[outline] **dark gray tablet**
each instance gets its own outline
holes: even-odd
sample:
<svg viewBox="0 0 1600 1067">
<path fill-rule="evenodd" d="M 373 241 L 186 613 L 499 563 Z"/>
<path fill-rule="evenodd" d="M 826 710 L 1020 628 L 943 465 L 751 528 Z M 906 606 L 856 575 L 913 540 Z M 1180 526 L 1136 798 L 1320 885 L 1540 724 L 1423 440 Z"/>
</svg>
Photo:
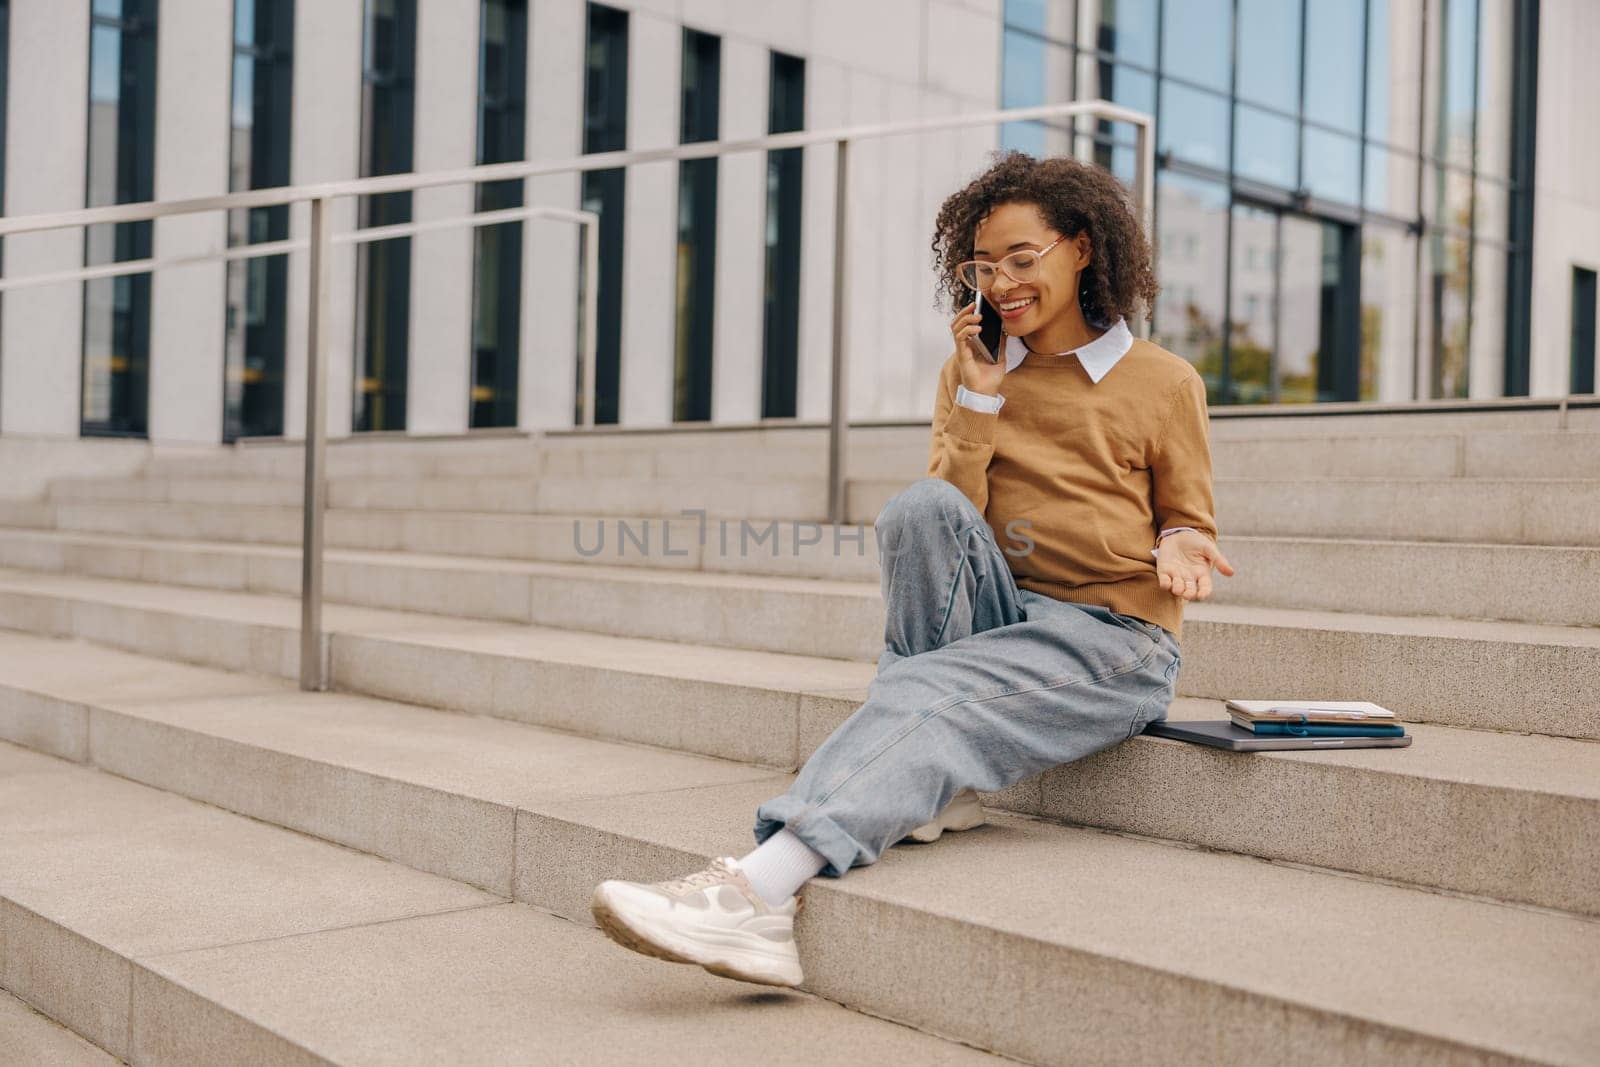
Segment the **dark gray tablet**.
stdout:
<svg viewBox="0 0 1600 1067">
<path fill-rule="evenodd" d="M 1385 747 L 1405 747 L 1411 745 L 1412 735 L 1383 737 L 1318 737 L 1262 736 L 1234 724 L 1231 720 L 1185 721 L 1153 721 L 1142 733 L 1239 751 L 1326 749 Z"/>
</svg>

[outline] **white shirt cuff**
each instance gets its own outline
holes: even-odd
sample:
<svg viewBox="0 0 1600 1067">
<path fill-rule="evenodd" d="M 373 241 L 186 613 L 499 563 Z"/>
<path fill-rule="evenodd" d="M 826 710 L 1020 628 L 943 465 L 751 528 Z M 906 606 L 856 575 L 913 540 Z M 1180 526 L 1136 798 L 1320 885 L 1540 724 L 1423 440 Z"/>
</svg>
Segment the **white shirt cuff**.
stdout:
<svg viewBox="0 0 1600 1067">
<path fill-rule="evenodd" d="M 955 401 L 958 405 L 986 413 L 997 413 L 1004 404 L 1004 396 L 977 393 L 968 389 L 963 384 L 958 386 Z"/>
</svg>

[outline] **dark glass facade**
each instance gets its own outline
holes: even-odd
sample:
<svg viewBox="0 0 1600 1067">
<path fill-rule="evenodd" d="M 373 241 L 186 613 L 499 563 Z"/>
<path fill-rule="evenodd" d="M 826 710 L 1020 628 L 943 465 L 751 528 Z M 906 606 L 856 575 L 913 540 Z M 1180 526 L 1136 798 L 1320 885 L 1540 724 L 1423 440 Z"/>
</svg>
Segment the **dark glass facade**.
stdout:
<svg viewBox="0 0 1600 1067">
<path fill-rule="evenodd" d="M 1574 393 L 1596 393 L 1597 271 L 1574 267 L 1572 288 L 1571 361 L 1570 391 Z"/>
<path fill-rule="evenodd" d="M 797 414 L 798 341 L 800 312 L 801 227 L 803 178 L 803 149 L 793 148 L 767 152 L 763 338 L 762 418 L 793 417 Z M 768 133 L 794 132 L 804 128 L 805 65 L 803 59 L 779 53 L 771 53 Z"/>
<path fill-rule="evenodd" d="M 354 430 L 405 430 L 409 333 L 411 239 L 402 236 L 359 245 L 356 312 Z M 416 0 L 366 0 L 363 47 L 361 177 L 410 172 L 413 167 L 416 21 Z M 360 197 L 359 226 L 374 227 L 400 224 L 412 221 L 412 193 L 408 191 Z"/>
<path fill-rule="evenodd" d="M 229 155 L 229 190 L 235 191 L 289 185 L 294 0 L 235 0 Z M 227 263 L 223 434 L 228 442 L 243 436 L 275 436 L 283 434 L 288 270 L 287 254 Z M 290 234 L 288 205 L 231 211 L 227 223 L 229 246 L 286 240 Z"/>
<path fill-rule="evenodd" d="M 92 0 L 89 69 L 89 113 L 86 203 L 90 207 L 154 200 L 156 45 L 157 0 Z M 86 435 L 146 435 L 150 341 L 150 275 L 145 273 L 84 281 L 81 416 L 81 432 Z M 90 266 L 151 257 L 152 222 L 143 221 L 85 227 L 85 263 Z"/>
<path fill-rule="evenodd" d="M 618 422 L 622 306 L 624 221 L 626 174 L 624 167 L 609 170 L 585 172 L 582 183 L 582 208 L 599 216 L 599 239 L 594 424 Z M 584 153 L 624 150 L 626 145 L 628 41 L 628 13 L 590 2 L 588 12 L 585 52 Z M 584 423 L 582 387 L 578 388 L 574 414 L 575 425 Z M 580 357 L 576 382 L 584 381 Z M 579 308 L 586 295 L 579 291 Z M 574 266 L 582 278 L 580 262 Z"/>
<path fill-rule="evenodd" d="M 1531 218 L 1519 223 L 1512 208 L 1531 180 L 1531 139 L 1513 136 L 1533 115 L 1513 45 L 1538 5 L 1523 0 L 1007 0 L 1002 99 L 1011 107 L 1101 97 L 1154 114 L 1157 132 L 1156 235 L 1160 284 L 1153 336 L 1197 365 L 1215 404 L 1464 397 L 1526 392 L 1527 332 L 1526 293 L 1515 280 L 1527 272 Z M 1079 150 L 1130 182 L 1134 174 L 1133 132 L 1117 123 L 1010 123 L 1003 143 L 1038 154 Z M 1093 39 L 1077 40 L 1080 21 L 1093 27 Z"/>
<path fill-rule="evenodd" d="M 517 415 L 523 238 L 523 223 L 518 221 L 479 227 L 474 230 L 474 282 L 472 312 L 472 382 L 470 425 L 474 427 L 515 426 Z M 482 0 L 480 22 L 477 162 L 484 165 L 524 159 L 526 112 L 528 0 Z M 478 184 L 475 207 L 482 212 L 523 206 L 522 180 Z"/>
<path fill-rule="evenodd" d="M 709 420 L 711 416 L 716 265 L 717 158 L 679 161 L 676 261 L 676 316 L 673 420 Z M 717 140 L 719 124 L 720 38 L 688 29 L 683 31 L 680 131 L 681 144 Z"/>
</svg>

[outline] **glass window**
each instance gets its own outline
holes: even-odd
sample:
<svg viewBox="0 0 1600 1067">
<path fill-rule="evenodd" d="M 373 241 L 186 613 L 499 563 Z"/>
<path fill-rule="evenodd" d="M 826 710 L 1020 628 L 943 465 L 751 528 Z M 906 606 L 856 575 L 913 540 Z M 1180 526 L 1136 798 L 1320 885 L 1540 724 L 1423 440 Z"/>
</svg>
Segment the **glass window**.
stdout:
<svg viewBox="0 0 1600 1067">
<path fill-rule="evenodd" d="M 156 0 L 125 0 L 119 3 L 98 3 L 93 9 L 90 42 L 89 129 L 86 182 L 88 207 L 153 200 L 155 124 Z M 150 277 L 149 273 L 84 281 L 84 305 L 81 430 L 85 434 L 146 434 L 150 317 Z M 151 221 L 85 227 L 85 265 L 150 258 L 152 249 Z"/>
<path fill-rule="evenodd" d="M 1169 77 L 1178 77 L 1224 93 L 1230 91 L 1232 24 L 1231 0 L 1187 0 L 1181 3 L 1168 2 L 1164 5 L 1163 74 Z"/>
<path fill-rule="evenodd" d="M 1474 181 L 1474 204 L 1473 215 L 1475 238 L 1507 241 L 1508 231 L 1510 196 L 1509 186 L 1500 181 L 1486 177 L 1480 173 Z"/>
<path fill-rule="evenodd" d="M 1511 119 L 1513 100 L 1513 42 L 1515 33 L 1514 0 L 1481 0 L 1480 18 L 1481 22 L 1477 108 L 1478 113 L 1477 166 L 1479 173 L 1507 179 L 1510 173 Z"/>
<path fill-rule="evenodd" d="M 294 0 L 234 0 L 233 94 L 231 111 L 229 189 L 233 191 L 289 185 Z M 286 339 L 287 255 L 228 262 L 226 270 L 226 305 L 224 351 L 224 440 L 245 436 L 275 436 L 284 433 L 284 358 Z M 228 212 L 229 246 L 285 240 L 289 235 L 289 207 L 279 206 Z"/>
<path fill-rule="evenodd" d="M 1339 225 L 1293 215 L 1283 215 L 1280 224 L 1279 326 L 1273 366 L 1275 403 L 1310 403 L 1337 399 L 1331 389 L 1334 360 L 1338 359 L 1335 316 L 1340 293 L 1339 260 Z"/>
<path fill-rule="evenodd" d="M 1002 103 L 1008 108 L 1067 102 L 1074 99 L 1074 50 L 1069 46 L 1050 42 L 1025 33 L 1008 30 L 1005 41 L 1006 59 L 1002 69 Z M 1071 119 L 1059 118 L 1047 122 L 1038 120 L 1006 123 L 1002 131 L 1002 143 L 1037 156 L 1064 154 L 1068 152 Z"/>
<path fill-rule="evenodd" d="M 410 237 L 399 237 L 360 245 L 357 257 L 356 372 L 354 427 L 357 431 L 405 430 L 410 298 Z M 370 176 L 412 171 L 415 67 L 416 0 L 366 0 L 363 66 L 361 175 Z M 360 197 L 359 224 L 365 228 L 411 222 L 412 195 L 409 191 Z"/>
<path fill-rule="evenodd" d="M 1595 271 L 1575 266 L 1573 270 L 1569 386 L 1570 392 L 1575 394 L 1596 392 L 1597 351 L 1596 341 L 1597 327 L 1597 277 Z"/>
<path fill-rule="evenodd" d="M 1426 104 L 1429 131 L 1427 152 L 1435 158 L 1463 168 L 1470 168 L 1473 164 L 1477 48 L 1476 43 L 1477 0 L 1443 0 L 1430 24 L 1429 57 L 1430 71 Z"/>
<path fill-rule="evenodd" d="M 1504 394 L 1506 339 L 1505 335 L 1507 252 L 1503 245 L 1481 241 L 1476 244 L 1472 258 L 1473 283 L 1471 289 L 1470 369 L 1469 373 L 1470 395 L 1482 397 L 1500 396 Z"/>
<path fill-rule="evenodd" d="M 1298 112 L 1300 95 L 1300 5 L 1279 0 L 1238 0 L 1238 21 L 1237 95 L 1239 99 L 1293 113 Z"/>
<path fill-rule="evenodd" d="M 1353 205 L 1358 203 L 1361 168 L 1360 142 L 1355 138 L 1327 132 L 1315 127 L 1305 126 L 1303 130 L 1303 185 L 1316 197 Z"/>
<path fill-rule="evenodd" d="M 1036 36 L 1007 29 L 1004 36 L 1004 61 L 1002 65 L 1002 107 L 1007 109 L 1039 105 L 1045 103 L 1044 56 L 1046 43 Z M 1002 148 L 1021 150 L 1035 156 L 1044 156 L 1046 129 L 1040 122 L 1005 122 L 1001 132 Z M 1008 19 L 1014 5 L 1007 3 Z"/>
<path fill-rule="evenodd" d="M 626 169 L 584 172 L 582 209 L 599 214 L 599 244 L 594 423 L 615 423 L 618 418 Z M 585 54 L 584 153 L 622 150 L 626 144 L 628 41 L 628 13 L 591 2 L 589 6 Z M 576 425 L 584 422 L 582 389 L 574 410 Z M 584 368 L 579 364 L 577 381 L 584 382 Z"/>
<path fill-rule="evenodd" d="M 1221 389 L 1224 403 L 1272 403 L 1273 353 L 1278 341 L 1277 271 L 1275 267 L 1278 213 L 1245 204 L 1235 204 L 1232 210 L 1233 217 L 1231 271 L 1232 301 L 1226 386 Z M 1216 371 L 1220 382 L 1222 375 L 1220 361 Z"/>
<path fill-rule="evenodd" d="M 1362 102 L 1361 67 L 1359 60 L 1363 46 L 1364 20 L 1363 3 L 1347 0 L 1307 0 L 1304 93 L 1304 113 L 1307 120 L 1323 123 L 1353 133 L 1360 133 Z"/>
<path fill-rule="evenodd" d="M 1101 0 L 1096 45 L 1099 52 L 1114 56 L 1119 60 L 1154 68 L 1157 60 L 1156 49 L 1157 0 Z"/>
<path fill-rule="evenodd" d="M 1156 77 L 1138 69 L 1119 64 L 1099 63 L 1097 67 L 1099 82 L 1099 95 L 1103 98 L 1149 114 L 1155 113 Z M 1132 185 L 1136 166 L 1136 128 L 1128 124 L 1101 120 L 1096 123 L 1094 161 L 1109 169 L 1120 179 Z"/>
<path fill-rule="evenodd" d="M 1237 107 L 1234 169 L 1242 177 L 1291 189 L 1297 186 L 1296 122 L 1240 103 Z"/>
<path fill-rule="evenodd" d="M 1405 219 L 1415 219 L 1418 213 L 1417 192 L 1418 159 L 1410 152 L 1392 151 L 1369 142 L 1365 147 L 1365 182 L 1364 201 L 1367 209 Z"/>
<path fill-rule="evenodd" d="M 1370 224 L 1363 229 L 1361 248 L 1361 350 L 1360 399 L 1387 402 L 1409 400 L 1414 397 L 1413 369 L 1415 365 L 1414 316 L 1416 305 L 1416 238 L 1402 229 Z"/>
<path fill-rule="evenodd" d="M 680 161 L 676 279 L 677 309 L 675 356 L 674 420 L 706 420 L 711 419 L 718 163 L 716 158 Z M 683 35 L 680 134 L 683 143 L 717 140 L 719 123 L 720 37 L 685 29 Z"/>
<path fill-rule="evenodd" d="M 762 418 L 793 417 L 797 415 L 797 390 L 803 172 L 803 148 L 768 151 L 767 158 L 763 340 Z M 805 63 L 799 58 L 774 52 L 771 56 L 768 133 L 783 133 L 804 129 Z"/>
<path fill-rule="evenodd" d="M 470 425 L 474 427 L 512 426 L 516 425 L 520 348 L 523 222 L 515 221 L 475 228 Z M 481 0 L 480 21 L 477 163 L 486 165 L 525 158 L 527 0 Z M 476 210 L 489 212 L 522 206 L 523 182 L 517 180 L 478 184 Z"/>
<path fill-rule="evenodd" d="M 1427 165 L 1424 170 L 1423 203 L 1424 215 L 1429 225 L 1467 232 L 1472 229 L 1472 203 L 1473 181 L 1470 172 Z"/>
<path fill-rule="evenodd" d="M 1465 236 L 1435 231 L 1425 235 L 1423 259 L 1424 300 L 1423 327 L 1419 350 L 1428 356 L 1429 384 L 1425 398 L 1453 398 L 1466 396 L 1470 319 L 1471 245 Z"/>
<path fill-rule="evenodd" d="M 1368 56 L 1366 137 L 1398 147 L 1416 150 L 1418 143 L 1418 117 L 1416 104 L 1420 88 L 1422 44 L 1422 4 L 1417 0 L 1369 0 L 1370 12 Z"/>
<path fill-rule="evenodd" d="M 1222 337 L 1227 253 L 1228 192 L 1224 185 L 1164 170 L 1157 175 L 1157 206 L 1158 243 L 1162 253 L 1156 268 L 1161 287 L 1157 300 L 1153 336 L 1157 343 L 1193 362 L 1207 383 L 1208 394 L 1216 396 L 1221 382 Z"/>
<path fill-rule="evenodd" d="M 1041 35 L 1046 31 L 1048 0 L 1004 0 L 1004 21 L 1006 26 L 1017 27 Z"/>
<path fill-rule="evenodd" d="M 1226 98 L 1164 81 L 1161 90 L 1161 114 L 1157 133 L 1158 151 L 1171 151 L 1176 155 L 1192 162 L 1222 170 L 1228 167 L 1228 103 Z"/>
</svg>

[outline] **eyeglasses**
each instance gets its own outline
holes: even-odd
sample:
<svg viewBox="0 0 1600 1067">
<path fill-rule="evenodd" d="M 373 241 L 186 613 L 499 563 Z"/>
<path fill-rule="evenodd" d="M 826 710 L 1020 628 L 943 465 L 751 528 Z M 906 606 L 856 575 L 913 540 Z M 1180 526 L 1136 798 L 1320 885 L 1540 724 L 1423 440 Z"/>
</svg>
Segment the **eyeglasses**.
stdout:
<svg viewBox="0 0 1600 1067">
<path fill-rule="evenodd" d="M 1002 258 L 998 263 L 981 260 L 970 260 L 962 263 L 957 267 L 958 275 L 969 288 L 986 292 L 997 280 L 997 270 L 1002 271 L 1016 283 L 1025 284 L 1037 278 L 1042 257 L 1064 240 L 1064 236 L 1058 238 L 1041 251 L 1020 250 Z"/>
</svg>

